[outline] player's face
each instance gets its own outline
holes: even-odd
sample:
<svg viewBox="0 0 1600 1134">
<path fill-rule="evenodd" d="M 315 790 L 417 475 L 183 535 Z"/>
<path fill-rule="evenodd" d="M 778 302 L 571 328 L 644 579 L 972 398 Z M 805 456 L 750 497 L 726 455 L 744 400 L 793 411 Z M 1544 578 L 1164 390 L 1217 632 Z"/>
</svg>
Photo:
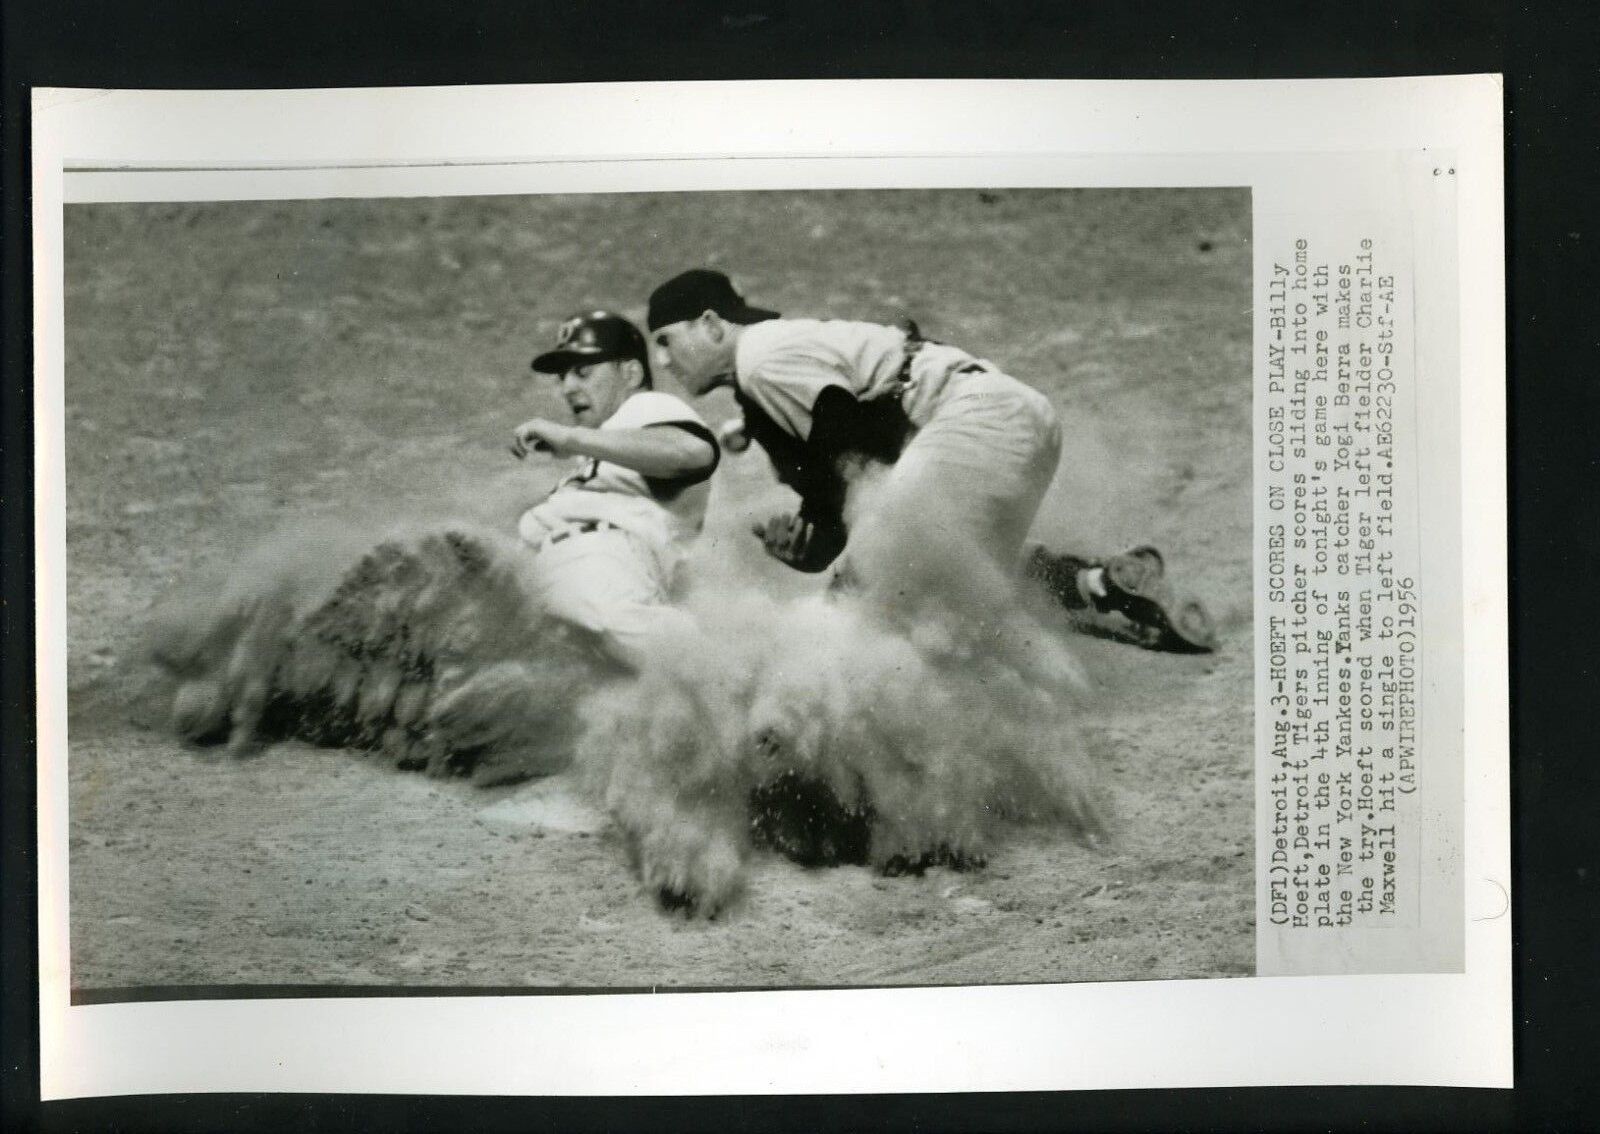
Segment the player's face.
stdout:
<svg viewBox="0 0 1600 1134">
<path fill-rule="evenodd" d="M 706 318 L 697 318 L 663 326 L 652 335 L 655 351 L 656 369 L 670 373 L 692 396 L 699 396 L 714 388 L 726 376 L 730 361 L 723 342 L 714 337 Z"/>
<path fill-rule="evenodd" d="M 623 360 L 609 360 L 571 368 L 558 378 L 559 392 L 569 407 L 577 424 L 597 428 L 615 413 L 634 388 L 632 368 Z"/>
</svg>

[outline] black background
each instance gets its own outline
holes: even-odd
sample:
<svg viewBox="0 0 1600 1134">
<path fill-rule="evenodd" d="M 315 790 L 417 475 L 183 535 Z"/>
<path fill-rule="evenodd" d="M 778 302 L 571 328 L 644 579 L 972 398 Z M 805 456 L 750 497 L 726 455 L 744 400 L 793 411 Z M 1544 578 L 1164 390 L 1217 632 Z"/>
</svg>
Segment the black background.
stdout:
<svg viewBox="0 0 1600 1134">
<path fill-rule="evenodd" d="M 1589 3 L 1396 2 L 1252 3 L 1081 0 L 1077 3 L 869 0 L 853 4 L 771 0 L 694 4 L 629 2 L 355 3 L 328 0 L 4 0 L 0 151 L 3 167 L 4 428 L 2 562 L 3 830 L 3 1129 L 156 1131 L 249 1130 L 662 1130 L 1415 1129 L 1599 1130 L 1600 1000 L 1596 993 L 1600 864 L 1592 829 L 1600 783 L 1593 716 L 1600 626 L 1593 597 L 1600 544 L 1595 472 L 1600 375 L 1599 226 L 1591 224 L 1600 129 L 1600 18 Z M 1351 1088 L 884 1097 L 579 1100 L 227 1095 L 37 1103 L 32 630 L 31 374 L 27 106 L 31 86 L 214 88 L 777 78 L 1276 78 L 1473 72 L 1506 74 L 1512 529 L 1512 638 L 1517 1088 L 1511 1092 Z"/>
</svg>

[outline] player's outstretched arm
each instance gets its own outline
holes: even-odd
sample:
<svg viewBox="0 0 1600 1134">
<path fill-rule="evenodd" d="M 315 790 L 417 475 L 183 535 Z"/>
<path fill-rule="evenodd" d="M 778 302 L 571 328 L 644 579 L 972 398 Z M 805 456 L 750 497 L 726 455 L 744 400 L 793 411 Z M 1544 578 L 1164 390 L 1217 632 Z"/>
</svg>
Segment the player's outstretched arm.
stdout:
<svg viewBox="0 0 1600 1134">
<path fill-rule="evenodd" d="M 629 429 L 596 429 L 578 425 L 567 425 L 542 419 L 533 419 L 514 430 L 512 452 L 520 458 L 531 452 L 544 452 L 558 457 L 580 456 L 598 459 L 625 467 L 651 478 L 676 479 L 709 472 L 717 464 L 718 452 L 709 430 L 690 431 L 686 428 L 659 426 Z"/>
</svg>

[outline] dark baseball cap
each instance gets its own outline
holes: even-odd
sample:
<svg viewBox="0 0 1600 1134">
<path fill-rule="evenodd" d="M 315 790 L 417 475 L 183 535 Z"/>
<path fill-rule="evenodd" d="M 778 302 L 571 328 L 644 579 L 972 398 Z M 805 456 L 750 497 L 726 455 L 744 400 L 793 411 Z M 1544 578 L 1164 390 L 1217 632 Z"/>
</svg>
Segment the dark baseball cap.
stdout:
<svg viewBox="0 0 1600 1134">
<path fill-rule="evenodd" d="M 538 355 L 532 362 L 532 369 L 543 373 L 564 374 L 573 367 L 616 359 L 634 359 L 644 364 L 648 374 L 648 353 L 643 335 L 633 323 L 624 317 L 607 311 L 597 310 L 574 316 L 563 323 L 558 331 L 555 349 Z"/>
<path fill-rule="evenodd" d="M 658 287 L 650 296 L 647 323 L 651 333 L 664 326 L 698 317 L 706 311 L 713 311 L 727 321 L 739 324 L 751 324 L 781 317 L 777 312 L 750 306 L 736 290 L 726 274 L 710 269 L 692 269 L 674 277 Z"/>
</svg>

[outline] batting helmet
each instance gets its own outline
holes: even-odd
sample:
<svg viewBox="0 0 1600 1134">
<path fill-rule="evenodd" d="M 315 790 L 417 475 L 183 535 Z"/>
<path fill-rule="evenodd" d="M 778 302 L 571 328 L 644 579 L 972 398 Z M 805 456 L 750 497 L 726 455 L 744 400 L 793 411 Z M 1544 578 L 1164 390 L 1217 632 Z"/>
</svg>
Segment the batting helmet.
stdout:
<svg viewBox="0 0 1600 1134">
<path fill-rule="evenodd" d="M 607 311 L 598 310 L 574 316 L 564 322 L 558 330 L 555 348 L 534 358 L 531 365 L 534 371 L 562 375 L 573 367 L 617 359 L 634 359 L 643 365 L 647 381 L 649 377 L 648 350 L 643 336 L 634 324 L 624 317 Z"/>
</svg>

